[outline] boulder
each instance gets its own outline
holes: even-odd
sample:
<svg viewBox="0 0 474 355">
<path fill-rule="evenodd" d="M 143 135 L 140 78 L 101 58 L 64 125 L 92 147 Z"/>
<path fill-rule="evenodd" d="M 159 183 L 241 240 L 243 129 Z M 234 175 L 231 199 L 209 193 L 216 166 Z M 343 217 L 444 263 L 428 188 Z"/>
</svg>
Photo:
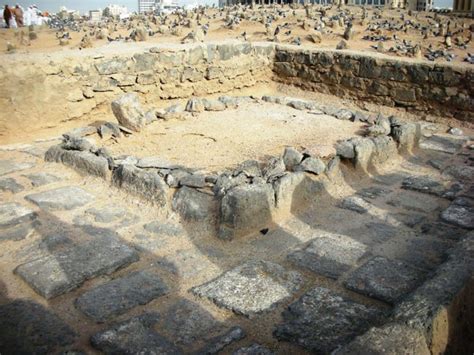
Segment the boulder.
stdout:
<svg viewBox="0 0 474 355">
<path fill-rule="evenodd" d="M 292 147 L 286 147 L 283 155 L 283 159 L 285 166 L 286 170 L 290 171 L 294 171 L 295 167 L 299 165 L 303 159 L 303 154 L 299 152 L 299 151 Z"/>
<path fill-rule="evenodd" d="M 133 131 L 138 132 L 145 126 L 146 120 L 145 113 L 139 101 L 139 96 L 135 93 L 129 93 L 122 96 L 118 99 L 112 102 L 112 110 L 120 125 L 124 126 L 124 127 Z"/>
<path fill-rule="evenodd" d="M 180 214 L 183 219 L 193 221 L 201 221 L 212 217 L 216 208 L 214 197 L 195 189 L 184 186 L 179 189 L 175 194 L 173 199 L 172 206 L 174 211 Z"/>
</svg>

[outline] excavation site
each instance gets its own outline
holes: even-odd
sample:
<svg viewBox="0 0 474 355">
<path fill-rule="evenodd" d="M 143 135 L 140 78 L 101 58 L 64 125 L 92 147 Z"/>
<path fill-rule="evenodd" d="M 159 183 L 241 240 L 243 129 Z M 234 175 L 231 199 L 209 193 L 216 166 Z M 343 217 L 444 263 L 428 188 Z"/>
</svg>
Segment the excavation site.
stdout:
<svg viewBox="0 0 474 355">
<path fill-rule="evenodd" d="M 187 43 L 114 42 L 90 48 L 3 53 L 0 68 L 0 197 L 0 354 L 472 354 L 474 350 L 474 68 L 468 63 L 423 60 L 357 49 L 342 49 L 228 38 Z"/>
</svg>

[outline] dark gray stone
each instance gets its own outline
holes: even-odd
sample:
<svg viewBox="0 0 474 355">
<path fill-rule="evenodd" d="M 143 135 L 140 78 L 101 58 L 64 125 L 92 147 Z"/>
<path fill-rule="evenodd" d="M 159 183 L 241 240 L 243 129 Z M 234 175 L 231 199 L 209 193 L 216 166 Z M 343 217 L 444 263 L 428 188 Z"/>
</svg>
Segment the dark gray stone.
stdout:
<svg viewBox="0 0 474 355">
<path fill-rule="evenodd" d="M 188 187 L 184 186 L 175 193 L 172 204 L 174 211 L 178 212 L 184 219 L 197 221 L 204 220 L 208 218 L 211 218 L 216 208 L 216 202 L 213 197 L 209 195 Z"/>
<path fill-rule="evenodd" d="M 250 178 L 255 177 L 261 177 L 262 175 L 262 171 L 261 171 L 259 162 L 254 160 L 247 160 L 240 164 L 239 165 L 234 171 L 232 175 L 233 176 L 235 177 L 241 174 L 243 174 L 248 177 Z"/>
<path fill-rule="evenodd" d="M 468 232 L 464 229 L 440 222 L 435 222 L 431 223 L 426 223 L 421 226 L 421 230 L 423 234 L 424 234 L 444 240 L 448 239 L 451 240 L 459 240 L 463 238 Z"/>
<path fill-rule="evenodd" d="M 227 173 L 223 173 L 218 176 L 213 189 L 214 194 L 219 197 L 223 196 L 230 190 L 236 186 L 248 183 L 248 179 L 246 173 L 241 173 L 236 176 Z"/>
<path fill-rule="evenodd" d="M 283 175 L 284 175 L 286 169 L 285 164 L 282 158 L 277 158 L 273 157 L 275 158 L 271 158 L 264 168 L 263 171 L 263 175 L 269 182 L 275 180 Z"/>
<path fill-rule="evenodd" d="M 441 213 L 441 219 L 445 222 L 452 224 L 458 227 L 469 229 L 474 229 L 474 206 L 469 203 L 464 203 L 464 200 L 470 200 L 468 199 L 457 198 L 457 199 L 453 201 L 449 207 Z"/>
<path fill-rule="evenodd" d="M 403 180 L 401 188 L 404 189 L 411 190 L 415 191 L 434 195 L 442 197 L 445 193 L 446 189 L 442 183 L 431 178 L 426 176 L 421 176 L 417 177 L 413 176 L 412 177 L 408 177 Z"/>
<path fill-rule="evenodd" d="M 276 354 L 266 347 L 259 344 L 252 344 L 252 345 L 238 349 L 231 354 L 233 355 L 272 355 Z"/>
<path fill-rule="evenodd" d="M 0 352 L 3 354 L 47 354 L 55 352 L 60 347 L 66 346 L 71 344 L 75 341 L 76 335 L 68 325 L 52 312 L 39 304 L 29 300 L 17 300 L 0 306 Z"/>
<path fill-rule="evenodd" d="M 292 147 L 286 147 L 284 152 L 283 155 L 283 161 L 287 170 L 290 171 L 294 171 L 295 167 L 299 165 L 303 159 L 303 154 L 299 152 L 299 151 Z"/>
<path fill-rule="evenodd" d="M 424 149 L 437 151 L 450 154 L 454 154 L 462 148 L 463 140 L 453 137 L 438 135 L 434 135 L 420 142 L 420 148 Z"/>
<path fill-rule="evenodd" d="M 318 237 L 312 240 L 309 245 L 302 249 L 295 251 L 288 255 L 289 260 L 300 266 L 327 277 L 337 279 L 340 275 L 356 265 L 357 261 L 367 253 L 367 247 L 363 244 L 358 242 L 347 236 L 328 233 L 322 233 Z"/>
<path fill-rule="evenodd" d="M 80 286 L 84 281 L 100 275 L 111 273 L 118 269 L 138 260 L 138 254 L 131 248 L 120 242 L 117 234 L 101 229 L 97 229 L 98 235 L 96 238 L 82 244 L 72 246 L 68 248 L 60 250 L 22 264 L 15 269 L 15 273 L 25 280 L 32 288 L 45 298 L 49 299 L 69 291 Z M 94 229 L 90 233 L 93 235 Z"/>
<path fill-rule="evenodd" d="M 159 157 L 153 156 L 149 156 L 151 157 L 145 157 L 140 159 L 136 164 L 137 167 L 142 168 L 159 168 L 170 169 L 174 169 L 178 167 L 176 164 L 173 164 L 166 160 Z"/>
<path fill-rule="evenodd" d="M 16 203 L 5 203 L 0 205 L 0 227 L 8 227 L 27 222 L 32 220 L 36 218 L 36 213 L 30 209 Z"/>
<path fill-rule="evenodd" d="M 91 337 L 91 342 L 92 346 L 106 354 L 132 354 L 155 355 L 153 354 L 171 355 L 182 354 L 181 350 L 155 331 L 153 327 L 158 321 L 158 315 L 153 313 L 147 313 L 140 316 L 132 318 L 124 322 L 118 324 L 107 330 L 96 334 Z"/>
<path fill-rule="evenodd" d="M 186 175 L 179 179 L 179 185 L 197 188 L 201 188 L 206 186 L 207 184 L 205 180 L 205 176 L 204 175 L 196 174 L 186 174 Z"/>
<path fill-rule="evenodd" d="M 383 257 L 378 256 L 372 258 L 359 268 L 353 271 L 344 283 L 347 288 L 365 295 L 393 304 L 400 300 L 400 298 L 415 289 L 423 280 L 425 276 L 425 272 L 402 262 L 387 259 Z"/>
<path fill-rule="evenodd" d="M 124 313 L 133 308 L 139 305 L 144 305 L 155 299 L 168 293 L 168 288 L 164 282 L 158 276 L 146 271 L 137 271 L 121 278 L 115 279 L 86 292 L 76 300 L 76 307 L 89 317 L 98 322 L 103 322 L 111 318 Z"/>
<path fill-rule="evenodd" d="M 61 148 L 65 150 L 71 151 L 71 150 L 75 151 L 94 152 L 97 148 L 93 140 L 87 138 L 74 136 L 73 135 L 63 134 L 63 141 L 60 145 Z"/>
<path fill-rule="evenodd" d="M 370 326 L 382 313 L 378 310 L 352 301 L 326 288 L 316 287 L 305 294 L 295 302 L 291 304 L 283 314 L 284 322 L 278 326 L 274 332 L 274 336 L 279 340 L 288 341 L 297 344 L 314 353 L 329 354 L 338 347 L 347 343 L 353 338 L 367 330 Z"/>
<path fill-rule="evenodd" d="M 60 178 L 54 175 L 47 173 L 42 172 L 38 173 L 25 175 L 31 182 L 34 187 L 35 185 L 35 187 L 53 183 L 61 180 Z"/>
<path fill-rule="evenodd" d="M 263 261 L 250 261 L 244 264 L 226 272 L 217 278 L 207 283 L 192 289 L 192 292 L 196 295 L 210 299 L 219 306 L 232 310 L 238 314 L 242 314 L 249 317 L 271 310 L 275 305 L 286 299 L 292 294 L 298 290 L 302 282 L 302 279 L 299 273 L 292 271 L 287 271 L 279 265 L 271 262 Z"/>
<path fill-rule="evenodd" d="M 240 327 L 237 326 L 232 328 L 227 332 L 223 335 L 215 337 L 215 338 L 210 340 L 208 345 L 196 353 L 200 354 L 204 354 L 208 355 L 217 354 L 221 352 L 225 347 L 236 341 L 243 339 L 245 336 L 244 330 Z"/>
<path fill-rule="evenodd" d="M 36 164 L 32 163 L 22 163 L 16 162 L 9 160 L 0 160 L 0 176 L 8 174 L 14 172 L 32 168 Z"/>
<path fill-rule="evenodd" d="M 443 175 L 450 177 L 452 177 L 458 180 L 464 180 L 470 182 L 472 178 L 474 175 L 474 166 L 464 165 L 451 165 L 453 166 L 449 166 L 443 171 Z"/>
<path fill-rule="evenodd" d="M 184 231 L 183 230 L 179 225 L 174 225 L 169 223 L 165 223 L 158 221 L 155 221 L 148 223 L 143 226 L 145 231 L 146 231 L 159 236 L 163 236 L 176 237 L 182 235 Z"/>
<path fill-rule="evenodd" d="M 125 208 L 118 206 L 113 205 L 109 205 L 99 209 L 95 208 L 91 208 L 85 211 L 85 213 L 94 217 L 95 222 L 104 223 L 110 223 L 120 219 L 126 215 L 127 211 Z"/>
<path fill-rule="evenodd" d="M 406 193 L 400 193 L 392 196 L 386 203 L 393 206 L 408 210 L 417 211 L 427 213 L 431 213 L 435 211 L 440 208 L 439 202 L 434 198 L 430 196 L 425 196 L 422 198 L 417 194 L 410 193 L 404 192 Z"/>
<path fill-rule="evenodd" d="M 71 210 L 85 205 L 93 201 L 95 197 L 79 187 L 72 186 L 70 187 L 65 187 L 59 188 L 25 196 L 25 199 L 35 204 L 41 208 L 47 210 Z"/>
<path fill-rule="evenodd" d="M 97 70 L 100 75 L 108 75 L 115 74 L 121 72 L 123 72 L 127 67 L 127 65 L 126 60 L 117 58 L 112 58 L 114 59 L 105 60 L 99 63 L 96 63 L 95 66 Z"/>
<path fill-rule="evenodd" d="M 362 198 L 357 196 L 350 196 L 348 197 L 343 199 L 339 205 L 337 206 L 343 209 L 347 209 L 361 214 L 367 213 L 371 207 L 370 203 L 369 203 Z"/>
<path fill-rule="evenodd" d="M 24 190 L 24 187 L 15 180 L 16 179 L 10 178 L 3 178 L 5 179 L 0 179 L 0 190 L 3 191 L 8 191 L 12 193 L 16 193 L 20 192 Z"/>
<path fill-rule="evenodd" d="M 375 186 L 370 187 L 358 190 L 356 194 L 362 197 L 362 198 L 375 199 L 382 196 L 385 196 L 391 192 L 390 190 Z"/>
<path fill-rule="evenodd" d="M 34 232 L 37 225 L 36 221 L 32 223 L 27 223 L 23 222 L 9 228 L 4 228 L 0 229 L 0 241 L 17 241 L 25 239 L 29 235 Z"/>
</svg>

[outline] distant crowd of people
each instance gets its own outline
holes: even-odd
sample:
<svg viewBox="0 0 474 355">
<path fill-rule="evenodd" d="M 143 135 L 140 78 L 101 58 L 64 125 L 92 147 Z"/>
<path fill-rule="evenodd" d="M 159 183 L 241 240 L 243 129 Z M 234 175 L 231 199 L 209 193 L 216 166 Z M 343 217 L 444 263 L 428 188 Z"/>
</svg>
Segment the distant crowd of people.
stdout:
<svg viewBox="0 0 474 355">
<path fill-rule="evenodd" d="M 5 5 L 3 14 L 3 18 L 5 22 L 7 28 L 14 28 L 33 25 L 41 25 L 43 21 L 43 17 L 41 16 L 39 11 L 36 5 L 29 6 L 25 11 L 21 6 L 17 4 L 14 8 L 8 5 Z"/>
</svg>

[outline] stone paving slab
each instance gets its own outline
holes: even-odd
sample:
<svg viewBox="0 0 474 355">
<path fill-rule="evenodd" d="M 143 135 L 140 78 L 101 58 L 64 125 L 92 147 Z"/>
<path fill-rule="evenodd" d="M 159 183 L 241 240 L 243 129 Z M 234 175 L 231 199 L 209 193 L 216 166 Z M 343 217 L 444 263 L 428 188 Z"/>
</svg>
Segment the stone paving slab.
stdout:
<svg viewBox="0 0 474 355">
<path fill-rule="evenodd" d="M 209 355 L 221 353 L 224 348 L 229 345 L 236 341 L 243 339 L 246 335 L 244 331 L 241 327 L 237 326 L 227 331 L 225 334 L 216 337 L 210 340 L 208 345 L 207 345 L 202 349 L 196 352 L 196 354 L 204 354 Z"/>
<path fill-rule="evenodd" d="M 96 334 L 91 337 L 91 343 L 94 348 L 101 351 L 105 354 L 150 354 L 171 355 L 182 354 L 181 350 L 154 330 L 153 327 L 157 322 L 159 318 L 157 314 L 153 313 L 147 313 L 140 316 L 132 318 L 124 322 L 118 324 L 107 330 Z"/>
<path fill-rule="evenodd" d="M 278 340 L 291 342 L 297 344 L 314 353 L 329 354 L 338 347 L 347 343 L 353 338 L 367 330 L 383 313 L 376 308 L 370 307 L 352 301 L 327 288 L 317 287 L 302 295 L 296 302 L 291 304 L 283 314 L 283 323 L 277 326 L 274 335 Z"/>
<path fill-rule="evenodd" d="M 466 229 L 465 229 L 444 223 L 440 222 L 435 222 L 431 223 L 426 223 L 421 226 L 422 233 L 433 237 L 436 237 L 442 240 L 450 239 L 451 240 L 459 240 L 463 238 L 467 233 Z"/>
<path fill-rule="evenodd" d="M 402 185 L 402 189 L 417 191 L 418 192 L 430 194 L 442 197 L 447 191 L 447 190 L 441 182 L 429 177 L 425 176 L 418 176 L 420 177 L 411 176 L 403 180 Z"/>
<path fill-rule="evenodd" d="M 387 202 L 389 205 L 407 210 L 420 212 L 427 213 L 431 213 L 435 211 L 440 207 L 438 202 L 435 197 L 427 196 L 423 196 L 422 199 L 420 195 L 406 193 L 404 194 L 398 194 L 390 198 Z"/>
<path fill-rule="evenodd" d="M 345 198 L 344 198 L 338 206 L 338 207 L 356 212 L 360 214 L 362 214 L 366 213 L 370 210 L 371 206 L 372 205 L 362 198 L 357 196 L 350 196 Z"/>
<path fill-rule="evenodd" d="M 24 190 L 24 187 L 15 180 L 16 179 L 10 178 L 2 178 L 4 179 L 0 179 L 0 190 L 3 191 L 8 191 L 12 193 L 16 193 L 20 192 Z"/>
<path fill-rule="evenodd" d="M 423 149 L 436 151 L 450 154 L 454 154 L 461 149 L 464 141 L 463 139 L 457 139 L 454 137 L 450 137 L 437 135 L 433 135 L 433 136 L 421 141 L 419 146 Z"/>
<path fill-rule="evenodd" d="M 32 185 L 35 187 L 41 186 L 52 183 L 57 182 L 61 180 L 58 176 L 51 174 L 43 172 L 31 174 L 23 175 L 30 180 Z"/>
<path fill-rule="evenodd" d="M 0 176 L 4 175 L 23 170 L 29 169 L 35 166 L 35 164 L 33 163 L 21 163 L 9 160 L 0 160 Z"/>
<path fill-rule="evenodd" d="M 16 225 L 9 228 L 5 228 L 0 229 L 0 241 L 17 241 L 25 239 L 29 235 L 34 232 L 38 224 L 34 222 L 32 223 L 26 222 Z"/>
<path fill-rule="evenodd" d="M 372 187 L 365 188 L 360 190 L 355 193 L 363 198 L 371 199 L 375 199 L 379 197 L 384 196 L 390 193 L 392 191 L 391 190 L 383 188 L 376 186 L 370 186 Z"/>
<path fill-rule="evenodd" d="M 403 262 L 388 259 L 383 257 L 378 256 L 369 260 L 363 265 L 352 272 L 343 284 L 349 289 L 365 295 L 371 297 L 390 303 L 395 303 L 402 297 L 420 285 L 426 275 L 424 271 L 413 267 Z"/>
<path fill-rule="evenodd" d="M 272 355 L 276 354 L 266 347 L 259 344 L 252 344 L 251 346 L 245 347 L 240 348 L 233 352 L 232 355 Z"/>
<path fill-rule="evenodd" d="M 43 354 L 52 353 L 60 347 L 68 345 L 74 342 L 76 336 L 72 329 L 61 319 L 43 306 L 30 300 L 17 300 L 0 306 L 0 354 Z"/>
<path fill-rule="evenodd" d="M 10 227 L 18 224 L 27 222 L 32 220 L 36 218 L 36 213 L 32 210 L 19 204 L 15 203 L 5 203 L 0 205 L 0 227 Z"/>
<path fill-rule="evenodd" d="M 47 210 L 71 210 L 85 205 L 93 201 L 95 197 L 93 195 L 78 187 L 72 186 L 68 187 L 64 187 L 33 194 L 25 196 L 25 199 L 35 204 L 41 208 Z"/>
<path fill-rule="evenodd" d="M 288 255 L 289 260 L 297 265 L 308 269 L 314 272 L 330 278 L 337 279 L 343 273 L 347 271 L 355 265 L 359 259 L 363 257 L 367 252 L 367 247 L 363 244 L 358 242 L 347 236 L 329 233 L 318 236 L 309 245 L 302 249 L 295 251 Z"/>
<path fill-rule="evenodd" d="M 115 279 L 99 286 L 85 293 L 76 300 L 76 307 L 89 317 L 98 322 L 103 322 L 111 318 L 124 313 L 133 308 L 139 305 L 145 305 L 154 299 L 164 295 L 168 292 L 168 288 L 164 282 L 158 276 L 146 271 L 137 271 L 121 278 Z"/>
<path fill-rule="evenodd" d="M 138 255 L 136 251 L 128 246 L 120 242 L 118 237 L 113 232 L 95 236 L 97 238 L 85 243 L 73 246 L 64 250 L 60 250 L 18 266 L 14 271 L 37 292 L 44 297 L 49 299 L 69 291 L 80 286 L 85 280 L 101 275 L 111 273 L 119 268 L 123 267 L 138 260 Z"/>
<path fill-rule="evenodd" d="M 474 229 L 474 205 L 471 199 L 465 198 L 459 198 L 454 200 L 448 208 L 441 213 L 441 218 L 444 222 L 455 225 L 455 226 L 467 229 Z"/>
<path fill-rule="evenodd" d="M 102 223 L 110 223 L 118 220 L 123 217 L 127 214 L 127 209 L 120 206 L 108 205 L 101 208 L 91 208 L 86 210 L 85 213 L 92 216 L 95 222 Z"/>
<path fill-rule="evenodd" d="M 219 306 L 249 317 L 270 310 L 278 303 L 291 296 L 294 292 L 298 290 L 302 282 L 302 278 L 299 273 L 292 271 L 288 271 L 279 265 L 268 261 L 250 261 L 231 270 L 226 272 L 217 278 L 207 283 L 192 289 L 192 292 L 196 295 L 210 299 Z"/>
</svg>

